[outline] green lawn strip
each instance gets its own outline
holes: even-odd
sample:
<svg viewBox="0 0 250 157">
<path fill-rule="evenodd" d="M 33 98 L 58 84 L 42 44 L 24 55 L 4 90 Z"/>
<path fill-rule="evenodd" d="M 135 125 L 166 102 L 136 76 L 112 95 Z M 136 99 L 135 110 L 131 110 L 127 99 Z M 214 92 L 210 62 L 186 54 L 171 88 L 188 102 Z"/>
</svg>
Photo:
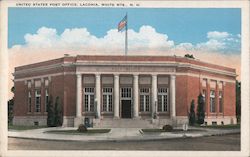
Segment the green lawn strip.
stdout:
<svg viewBox="0 0 250 157">
<path fill-rule="evenodd" d="M 9 125 L 8 128 L 8 130 L 21 130 L 19 131 L 24 130 L 38 129 L 43 128 L 47 128 L 47 126 L 17 126 Z"/>
<path fill-rule="evenodd" d="M 240 129 L 240 124 L 235 124 L 237 125 L 216 125 L 202 126 L 198 126 L 201 128 L 207 128 L 222 129 Z"/>
<path fill-rule="evenodd" d="M 76 130 L 54 130 L 46 131 L 45 133 L 61 134 L 69 134 L 74 135 L 89 134 L 95 134 L 102 133 L 106 133 L 110 132 L 111 129 L 90 129 L 85 132 L 79 132 Z"/>
<path fill-rule="evenodd" d="M 143 129 L 141 130 L 145 133 L 157 133 L 168 132 L 162 129 Z M 181 129 L 174 129 L 171 131 L 167 131 L 170 132 L 185 132 Z M 189 132 L 193 132 L 200 131 L 202 130 L 196 129 L 190 129 L 186 131 Z"/>
</svg>

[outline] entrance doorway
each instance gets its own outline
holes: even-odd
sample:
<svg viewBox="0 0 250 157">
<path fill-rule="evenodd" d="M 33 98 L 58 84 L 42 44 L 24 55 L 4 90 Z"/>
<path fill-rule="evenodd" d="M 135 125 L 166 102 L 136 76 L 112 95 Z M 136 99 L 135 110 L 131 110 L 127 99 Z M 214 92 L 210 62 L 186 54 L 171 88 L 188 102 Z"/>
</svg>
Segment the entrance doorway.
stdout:
<svg viewBox="0 0 250 157">
<path fill-rule="evenodd" d="M 131 118 L 131 100 L 122 100 L 122 118 Z"/>
<path fill-rule="evenodd" d="M 125 88 L 121 88 L 121 118 L 132 118 L 132 103 L 131 105 L 132 99 L 132 88 L 128 87 L 123 87 Z"/>
</svg>

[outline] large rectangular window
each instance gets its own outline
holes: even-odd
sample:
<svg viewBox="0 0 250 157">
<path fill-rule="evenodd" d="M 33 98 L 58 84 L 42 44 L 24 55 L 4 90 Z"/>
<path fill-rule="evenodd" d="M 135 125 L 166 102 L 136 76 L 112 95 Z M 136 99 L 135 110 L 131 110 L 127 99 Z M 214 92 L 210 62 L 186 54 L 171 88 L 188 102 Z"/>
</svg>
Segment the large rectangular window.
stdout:
<svg viewBox="0 0 250 157">
<path fill-rule="evenodd" d="M 219 111 L 220 113 L 223 112 L 223 95 L 221 90 L 219 93 Z"/>
<path fill-rule="evenodd" d="M 216 91 L 212 90 L 210 92 L 210 112 L 215 112 L 215 92 Z"/>
<path fill-rule="evenodd" d="M 111 88 L 103 88 L 103 111 L 106 112 L 112 112 L 113 110 L 113 96 L 112 92 L 113 94 L 113 89 Z"/>
<path fill-rule="evenodd" d="M 48 89 L 45 89 L 45 112 L 49 112 L 48 111 L 49 97 Z"/>
<path fill-rule="evenodd" d="M 85 96 L 84 94 L 85 106 L 85 112 L 94 112 L 94 88 L 90 87 L 88 88 L 84 88 L 85 94 L 84 92 Z"/>
<path fill-rule="evenodd" d="M 158 88 L 158 105 L 157 109 L 158 107 L 158 112 L 163 112 L 168 111 L 168 88 Z"/>
<path fill-rule="evenodd" d="M 32 101 L 31 103 L 32 98 L 31 95 L 31 91 L 28 91 L 28 112 L 31 112 L 31 106 L 32 104 L 31 105 Z"/>
<path fill-rule="evenodd" d="M 41 91 L 39 90 L 35 90 L 35 112 L 40 112 L 41 108 Z"/>
<path fill-rule="evenodd" d="M 148 112 L 149 110 L 150 95 L 149 88 L 141 88 L 140 91 L 140 111 L 143 112 Z"/>
</svg>

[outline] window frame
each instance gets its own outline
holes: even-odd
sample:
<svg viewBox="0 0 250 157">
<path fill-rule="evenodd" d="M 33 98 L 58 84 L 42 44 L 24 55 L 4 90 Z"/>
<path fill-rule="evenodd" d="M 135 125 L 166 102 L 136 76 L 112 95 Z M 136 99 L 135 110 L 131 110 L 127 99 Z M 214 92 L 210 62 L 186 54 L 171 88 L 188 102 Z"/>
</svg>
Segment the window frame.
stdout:
<svg viewBox="0 0 250 157">
<path fill-rule="evenodd" d="M 167 87 L 161 87 L 157 89 L 157 112 L 168 112 L 169 110 L 169 88 Z"/>
<path fill-rule="evenodd" d="M 102 111 L 105 112 L 113 112 L 113 88 L 111 87 L 103 87 L 102 92 Z M 106 103 L 103 102 L 107 101 L 106 102 Z M 103 100 L 106 99 L 105 101 Z"/>
<path fill-rule="evenodd" d="M 215 90 L 210 90 L 210 113 L 215 113 L 216 111 L 216 110 L 215 107 L 216 109 L 215 104 L 216 97 L 215 94 Z"/>
<path fill-rule="evenodd" d="M 35 89 L 35 113 L 40 113 L 41 111 L 41 89 Z M 40 91 L 40 92 L 38 95 L 38 91 Z M 37 100 L 39 100 L 39 104 L 38 101 Z"/>
<path fill-rule="evenodd" d="M 140 98 L 140 112 L 150 112 L 150 88 L 148 87 L 141 87 L 140 90 L 140 94 L 139 92 Z"/>
<path fill-rule="evenodd" d="M 84 90 L 84 106 L 85 112 L 94 112 L 95 110 L 95 96 L 94 98 L 95 94 L 95 87 L 85 87 Z"/>
</svg>

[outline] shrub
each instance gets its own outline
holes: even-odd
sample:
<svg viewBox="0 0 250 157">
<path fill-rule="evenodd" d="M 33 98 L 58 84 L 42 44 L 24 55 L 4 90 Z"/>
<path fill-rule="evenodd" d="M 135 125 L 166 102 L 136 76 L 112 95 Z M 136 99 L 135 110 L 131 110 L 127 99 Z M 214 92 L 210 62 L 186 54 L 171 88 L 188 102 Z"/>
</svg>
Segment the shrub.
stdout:
<svg viewBox="0 0 250 157">
<path fill-rule="evenodd" d="M 190 106 L 189 119 L 189 125 L 193 126 L 195 122 L 195 111 L 194 110 L 195 106 L 194 101 L 193 99 Z"/>
<path fill-rule="evenodd" d="M 169 132 L 173 131 L 173 127 L 170 125 L 164 125 L 162 129 L 167 132 Z"/>
<path fill-rule="evenodd" d="M 203 94 L 199 94 L 198 99 L 197 114 L 197 123 L 199 124 L 203 124 L 204 123 L 205 115 L 204 107 L 205 107 L 204 99 L 202 95 Z"/>
<path fill-rule="evenodd" d="M 86 132 L 87 131 L 87 127 L 85 125 L 81 124 L 78 126 L 78 127 L 77 131 L 80 132 Z"/>
</svg>

